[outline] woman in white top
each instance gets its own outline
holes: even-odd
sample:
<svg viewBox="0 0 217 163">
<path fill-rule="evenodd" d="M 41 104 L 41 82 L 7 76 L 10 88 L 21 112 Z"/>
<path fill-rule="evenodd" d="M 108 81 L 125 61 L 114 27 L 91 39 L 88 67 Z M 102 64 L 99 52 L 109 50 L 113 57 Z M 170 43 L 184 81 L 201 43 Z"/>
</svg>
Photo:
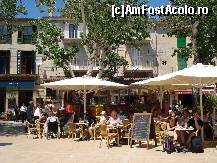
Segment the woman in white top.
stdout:
<svg viewBox="0 0 217 163">
<path fill-rule="evenodd" d="M 41 116 L 41 109 L 42 109 L 40 104 L 38 104 L 38 105 L 34 112 L 34 117 L 35 119 L 39 119 Z"/>
<path fill-rule="evenodd" d="M 116 111 L 114 109 L 111 113 L 111 117 L 109 119 L 108 124 L 113 126 L 117 126 L 121 124 L 122 124 L 122 122 L 120 118 L 118 116 Z"/>
</svg>

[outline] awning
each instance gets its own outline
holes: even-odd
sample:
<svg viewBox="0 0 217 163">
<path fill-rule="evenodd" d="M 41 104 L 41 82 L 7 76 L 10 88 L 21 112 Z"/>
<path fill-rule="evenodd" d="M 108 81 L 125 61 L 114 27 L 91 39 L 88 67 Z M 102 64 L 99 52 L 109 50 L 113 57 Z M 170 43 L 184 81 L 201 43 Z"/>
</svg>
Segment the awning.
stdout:
<svg viewBox="0 0 217 163">
<path fill-rule="evenodd" d="M 35 82 L 33 81 L 23 81 L 9 80 L 3 80 L 1 81 L 0 82 L 0 88 L 33 88 L 35 84 Z"/>
<path fill-rule="evenodd" d="M 181 90 L 174 90 L 174 93 L 177 94 L 192 94 L 192 89 L 188 89 L 184 90 L 183 89 Z M 205 94 L 213 94 L 214 93 L 214 89 L 202 89 L 202 93 Z"/>
</svg>

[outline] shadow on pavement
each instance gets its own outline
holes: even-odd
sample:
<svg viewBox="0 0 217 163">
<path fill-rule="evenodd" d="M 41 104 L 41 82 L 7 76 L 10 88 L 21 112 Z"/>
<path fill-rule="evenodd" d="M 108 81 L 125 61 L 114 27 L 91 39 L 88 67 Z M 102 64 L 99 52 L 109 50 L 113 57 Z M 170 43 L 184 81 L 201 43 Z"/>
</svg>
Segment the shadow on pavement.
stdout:
<svg viewBox="0 0 217 163">
<path fill-rule="evenodd" d="M 0 143 L 0 146 L 5 146 L 12 145 L 14 143 Z"/>
<path fill-rule="evenodd" d="M 20 123 L 6 122 L 1 122 L 0 125 L 0 136 L 15 136 L 24 135 L 26 130 L 26 129 L 25 125 Z"/>
</svg>

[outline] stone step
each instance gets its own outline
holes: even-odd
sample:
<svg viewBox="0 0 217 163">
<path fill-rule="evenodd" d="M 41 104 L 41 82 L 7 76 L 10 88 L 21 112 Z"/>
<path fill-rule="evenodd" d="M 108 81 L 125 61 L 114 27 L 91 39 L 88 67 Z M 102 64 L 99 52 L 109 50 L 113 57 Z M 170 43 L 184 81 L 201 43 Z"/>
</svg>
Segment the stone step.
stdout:
<svg viewBox="0 0 217 163">
<path fill-rule="evenodd" d="M 25 133 L 26 129 L 26 128 L 25 124 L 23 124 L 19 122 L 3 121 L 1 121 L 0 124 L 0 136 L 8 136 L 17 135 L 21 135 Z"/>
</svg>

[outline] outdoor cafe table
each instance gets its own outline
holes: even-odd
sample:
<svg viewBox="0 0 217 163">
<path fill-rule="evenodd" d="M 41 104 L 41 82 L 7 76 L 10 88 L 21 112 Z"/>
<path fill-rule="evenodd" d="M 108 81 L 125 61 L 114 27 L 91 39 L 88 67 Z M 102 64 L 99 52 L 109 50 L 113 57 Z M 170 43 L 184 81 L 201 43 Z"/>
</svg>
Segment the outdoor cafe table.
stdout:
<svg viewBox="0 0 217 163">
<path fill-rule="evenodd" d="M 194 128 L 185 128 L 183 127 L 181 128 L 178 127 L 174 129 L 177 131 L 194 131 Z"/>
<path fill-rule="evenodd" d="M 74 124 L 80 127 L 81 127 L 81 138 L 83 141 L 84 137 L 84 131 L 85 127 L 89 125 L 89 123 L 83 122 L 79 122 Z"/>
</svg>

